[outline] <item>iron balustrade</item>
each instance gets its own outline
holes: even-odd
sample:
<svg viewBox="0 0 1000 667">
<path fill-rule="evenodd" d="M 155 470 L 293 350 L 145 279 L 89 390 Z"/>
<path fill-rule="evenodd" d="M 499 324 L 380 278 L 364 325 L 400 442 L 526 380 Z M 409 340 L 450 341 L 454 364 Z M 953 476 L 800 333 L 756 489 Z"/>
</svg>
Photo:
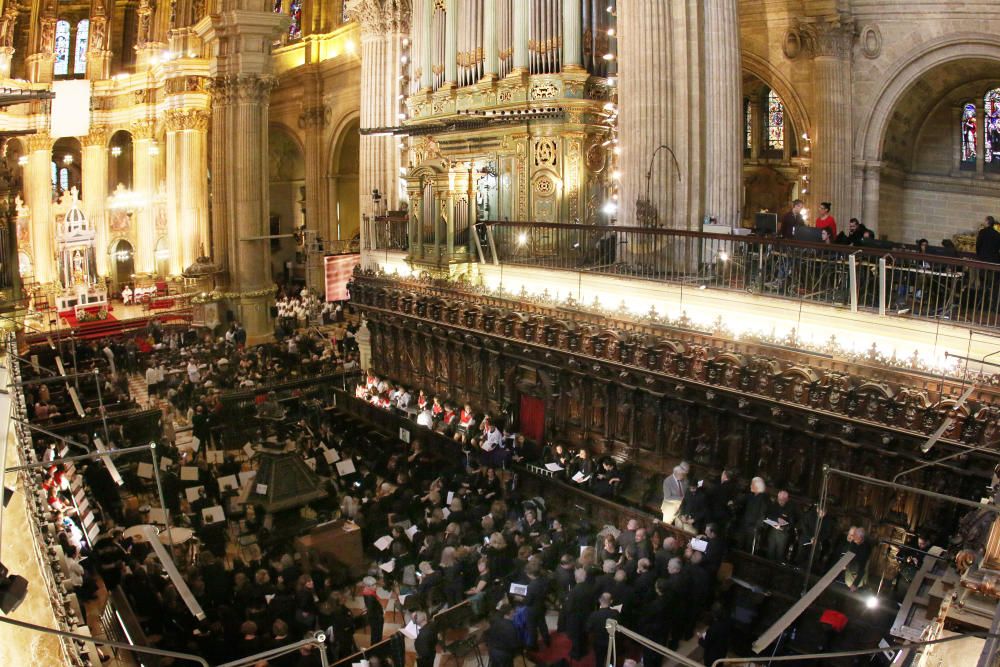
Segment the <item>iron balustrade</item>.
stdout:
<svg viewBox="0 0 1000 667">
<path fill-rule="evenodd" d="M 639 227 L 523 222 L 493 222 L 476 224 L 485 262 L 489 262 L 659 281 L 710 289 L 731 290 L 918 318 L 950 320 L 962 324 L 988 328 L 1000 328 L 1000 265 L 965 257 L 921 253 L 905 248 L 888 248 L 793 241 L 771 236 L 725 234 Z M 380 250 L 390 249 L 383 245 L 375 246 Z"/>
</svg>

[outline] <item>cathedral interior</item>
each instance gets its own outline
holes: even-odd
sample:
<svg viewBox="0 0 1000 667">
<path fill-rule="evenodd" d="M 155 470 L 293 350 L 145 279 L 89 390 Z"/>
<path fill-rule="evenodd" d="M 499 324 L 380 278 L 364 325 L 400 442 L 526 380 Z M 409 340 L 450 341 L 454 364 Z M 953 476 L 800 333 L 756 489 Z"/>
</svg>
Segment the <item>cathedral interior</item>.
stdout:
<svg viewBox="0 0 1000 667">
<path fill-rule="evenodd" d="M 564 667 L 698 665 L 724 658 L 802 657 L 797 664 L 1000 665 L 1000 223 L 1000 3 L 984 0 L 0 0 L 0 331 L 4 336 L 0 534 L 0 665 L 327 665 L 560 664 Z M 531 630 L 514 651 L 503 640 L 524 607 Z M 337 626 L 337 609 L 371 632 Z M 579 585 L 595 591 L 581 608 Z"/>
</svg>

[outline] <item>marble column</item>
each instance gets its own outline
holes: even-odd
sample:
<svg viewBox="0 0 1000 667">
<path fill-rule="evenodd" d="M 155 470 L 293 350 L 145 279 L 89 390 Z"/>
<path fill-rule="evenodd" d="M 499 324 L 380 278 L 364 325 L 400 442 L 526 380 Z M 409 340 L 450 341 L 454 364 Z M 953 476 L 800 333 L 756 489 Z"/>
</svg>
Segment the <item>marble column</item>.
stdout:
<svg viewBox="0 0 1000 667">
<path fill-rule="evenodd" d="M 484 60 L 483 79 L 490 80 L 497 78 L 499 62 L 496 20 L 496 0 L 484 0 L 484 23 L 483 28 L 484 50 Z"/>
<path fill-rule="evenodd" d="M 529 4 L 526 0 L 522 2 L 513 2 L 514 41 L 513 68 L 510 75 L 521 75 L 529 70 L 529 52 L 528 48 L 529 26 Z"/>
<path fill-rule="evenodd" d="M 26 203 L 30 207 L 31 221 L 31 242 L 35 281 L 39 283 L 50 283 L 56 279 L 53 256 L 54 236 L 51 208 L 52 200 L 52 179 L 51 175 L 52 147 L 52 138 L 46 134 L 38 134 L 27 137 L 28 162 L 25 178 Z"/>
<path fill-rule="evenodd" d="M 168 110 L 165 116 L 166 134 L 166 166 L 167 242 L 169 250 L 169 275 L 178 275 L 209 250 L 205 246 L 209 240 L 207 138 L 209 111 L 201 109 L 179 110 Z"/>
<path fill-rule="evenodd" d="M 861 222 L 875 233 L 878 231 L 880 196 L 880 190 L 881 162 L 873 162 L 864 164 L 863 175 L 863 190 Z"/>
<path fill-rule="evenodd" d="M 133 220 L 136 242 L 134 267 L 137 274 L 155 274 L 155 250 L 157 234 L 153 202 L 157 189 L 156 168 L 159 148 L 155 140 L 155 121 L 150 119 L 133 122 L 129 129 L 133 137 L 133 189 L 141 203 L 134 211 Z"/>
<path fill-rule="evenodd" d="M 582 6 L 580 0 L 562 0 L 562 66 L 563 70 L 576 71 L 582 70 Z"/>
<path fill-rule="evenodd" d="M 303 94 L 309 104 L 299 116 L 299 126 L 305 132 L 304 149 L 305 175 L 305 223 L 308 229 L 315 231 L 325 239 L 336 238 L 336 227 L 328 208 L 328 191 L 323 185 L 326 170 L 323 158 L 325 144 L 324 138 L 330 110 L 323 102 L 322 89 L 317 87 Z"/>
<path fill-rule="evenodd" d="M 445 17 L 446 28 L 445 69 L 445 77 L 444 82 L 446 87 L 455 87 L 457 83 L 457 61 L 458 39 L 458 17 L 457 0 L 446 0 L 446 13 Z"/>
<path fill-rule="evenodd" d="M 637 214 L 637 200 L 648 200 L 648 210 L 655 210 L 657 226 L 680 229 L 697 229 L 701 219 L 702 136 L 706 120 L 701 97 L 699 51 L 688 46 L 701 40 L 698 21 L 701 0 L 674 0 L 668 3 L 625 2 L 618 4 L 619 114 L 619 133 L 621 184 L 618 221 L 624 225 L 654 224 L 651 219 L 640 220 Z M 647 171 L 652 175 L 647 186 Z"/>
<path fill-rule="evenodd" d="M 741 218 L 743 143 L 742 75 L 737 0 L 704 0 L 705 98 L 706 115 L 712 122 L 705 122 L 705 215 L 715 217 L 720 224 L 738 226 Z"/>
<path fill-rule="evenodd" d="M 15 29 L 19 13 L 18 7 L 12 4 L 8 4 L 0 16 L 0 80 L 6 79 L 10 78 L 12 57 L 15 51 L 13 46 Z"/>
<path fill-rule="evenodd" d="M 110 67 L 111 57 L 109 28 L 111 15 L 114 11 L 110 0 L 92 0 L 90 11 L 87 56 L 87 76 L 92 80 L 102 80 L 110 78 Z"/>
<path fill-rule="evenodd" d="M 403 38 L 408 34 L 410 21 L 409 4 L 396 0 L 370 0 L 352 9 L 352 17 L 360 23 L 362 32 L 362 66 L 361 79 L 363 83 L 360 117 L 360 130 L 393 127 L 400 125 L 398 97 L 403 93 L 400 76 Z M 390 136 L 375 136 L 362 134 L 360 142 L 359 188 L 361 214 L 371 216 L 376 212 L 371 196 L 372 191 L 377 189 L 383 197 L 382 210 L 397 210 L 400 204 L 399 185 L 401 159 L 396 137 Z M 425 84 L 430 70 L 429 64 L 424 72 Z"/>
<path fill-rule="evenodd" d="M 90 134 L 81 138 L 82 150 L 82 203 L 84 212 L 92 229 L 96 231 L 96 268 L 100 276 L 109 276 L 109 239 L 107 214 L 106 210 L 108 193 L 108 163 L 109 157 L 108 142 L 110 134 L 106 127 L 92 126 Z"/>
<path fill-rule="evenodd" d="M 850 210 L 852 161 L 851 148 L 851 104 L 850 63 L 854 29 L 852 24 L 842 24 L 836 21 L 819 20 L 799 26 L 813 55 L 813 78 L 816 94 L 814 139 L 812 143 L 812 175 L 810 191 L 811 210 L 815 211 L 819 202 L 828 201 L 833 204 L 833 216 L 844 224 L 854 212 Z"/>
</svg>

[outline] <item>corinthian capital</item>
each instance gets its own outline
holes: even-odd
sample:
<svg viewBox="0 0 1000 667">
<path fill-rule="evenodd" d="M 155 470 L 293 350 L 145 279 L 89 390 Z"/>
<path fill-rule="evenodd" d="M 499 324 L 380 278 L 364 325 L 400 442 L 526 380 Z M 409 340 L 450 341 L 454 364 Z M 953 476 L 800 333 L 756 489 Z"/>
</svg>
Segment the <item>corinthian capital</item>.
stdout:
<svg viewBox="0 0 1000 667">
<path fill-rule="evenodd" d="M 411 0 L 348 0 L 348 16 L 360 24 L 364 33 L 378 34 L 401 33 L 409 32 L 411 13 Z"/>
<path fill-rule="evenodd" d="M 194 109 L 190 110 L 170 110 L 165 113 L 165 127 L 168 132 L 174 131 L 193 130 L 204 131 L 208 130 L 209 115 L 208 111 L 199 109 Z"/>
<path fill-rule="evenodd" d="M 816 20 L 800 21 L 798 28 L 803 48 L 809 52 L 814 57 L 827 57 L 846 58 L 850 56 L 856 33 L 856 27 L 853 21 L 842 19 L 829 20 L 821 18 Z"/>
<path fill-rule="evenodd" d="M 155 136 L 156 124 L 155 119 L 147 119 L 136 120 L 130 124 L 129 130 L 135 140 L 151 139 Z"/>
<path fill-rule="evenodd" d="M 107 146 L 110 133 L 108 128 L 103 126 L 92 126 L 89 134 L 80 138 L 83 147 L 92 146 Z"/>
<path fill-rule="evenodd" d="M 46 133 L 39 132 L 39 133 L 28 135 L 26 139 L 27 152 L 32 153 L 38 151 L 51 151 L 53 143 L 52 137 Z"/>
</svg>

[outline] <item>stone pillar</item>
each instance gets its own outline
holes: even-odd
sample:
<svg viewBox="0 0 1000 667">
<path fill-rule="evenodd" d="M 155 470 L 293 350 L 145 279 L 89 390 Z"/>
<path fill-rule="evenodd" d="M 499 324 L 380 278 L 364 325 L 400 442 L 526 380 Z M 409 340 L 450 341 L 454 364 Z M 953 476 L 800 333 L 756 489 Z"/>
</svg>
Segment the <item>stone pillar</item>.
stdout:
<svg viewBox="0 0 1000 667">
<path fill-rule="evenodd" d="M 698 22 L 701 0 L 674 0 L 668 3 L 626 2 L 618 3 L 618 22 L 620 162 L 622 174 L 618 221 L 624 225 L 638 225 L 636 200 L 649 198 L 650 210 L 656 210 L 656 226 L 680 229 L 698 229 L 701 219 L 702 138 L 706 119 L 702 102 L 699 52 L 688 47 L 702 39 Z M 717 156 L 708 156 L 708 162 L 713 163 Z M 647 188 L 647 171 L 652 174 Z"/>
<path fill-rule="evenodd" d="M 101 80 L 110 78 L 110 67 L 111 57 L 109 28 L 112 9 L 109 5 L 110 0 L 92 0 L 91 4 L 87 56 L 87 76 L 92 80 Z"/>
<path fill-rule="evenodd" d="M 408 4 L 389 0 L 369 0 L 352 8 L 352 18 L 360 23 L 362 32 L 362 66 L 361 79 L 363 83 L 360 122 L 361 130 L 399 126 L 398 98 L 403 92 L 400 77 L 400 59 L 403 54 L 402 41 L 409 32 L 410 15 Z M 385 208 L 392 211 L 399 208 L 399 184 L 401 160 L 396 138 L 391 136 L 367 136 L 362 134 L 360 142 L 359 188 L 361 214 L 371 216 L 376 212 L 370 195 L 375 188 L 382 194 Z M 430 59 L 428 46 L 424 79 L 426 85 L 429 80 Z M 432 5 L 428 10 L 427 17 L 434 10 Z"/>
<path fill-rule="evenodd" d="M 513 6 L 514 39 L 513 68 L 510 75 L 521 75 L 529 70 L 529 52 L 528 47 L 529 25 L 529 5 L 528 1 L 520 2 L 514 1 Z"/>
<path fill-rule="evenodd" d="M 444 82 L 446 87 L 455 87 L 457 83 L 457 59 L 458 37 L 458 21 L 457 0 L 446 0 L 446 38 L 445 61 L 445 77 Z"/>
<path fill-rule="evenodd" d="M 44 0 L 41 4 L 35 6 L 38 8 L 37 21 L 33 21 L 30 27 L 32 32 L 29 36 L 30 52 L 26 59 L 29 80 L 34 83 L 47 83 L 53 80 L 55 34 L 57 19 L 57 0 Z"/>
<path fill-rule="evenodd" d="M 880 195 L 880 180 L 881 162 L 874 162 L 864 164 L 863 177 L 863 189 L 861 222 L 875 233 L 878 232 Z"/>
<path fill-rule="evenodd" d="M 763 127 L 763 115 L 761 107 L 761 99 L 754 94 L 750 99 L 751 129 L 751 160 L 756 161 L 760 158 L 761 144 L 765 141 Z"/>
<path fill-rule="evenodd" d="M 165 119 L 166 131 L 165 149 L 166 153 L 167 239 L 169 251 L 169 274 L 178 275 L 201 255 L 209 238 L 207 175 L 207 135 L 209 112 L 201 109 L 183 110 L 166 111 Z"/>
<path fill-rule="evenodd" d="M 704 66 L 706 115 L 710 121 L 705 123 L 705 215 L 716 217 L 720 224 L 739 226 L 741 215 L 742 169 L 744 127 L 741 90 L 742 78 L 737 0 L 704 0 L 704 34 L 705 62 Z"/>
<path fill-rule="evenodd" d="M 14 33 L 19 11 L 17 6 L 13 4 L 8 4 L 0 17 L 0 80 L 6 79 L 10 78 L 11 66 L 12 57 L 15 51 L 13 44 Z"/>
<path fill-rule="evenodd" d="M 499 61 L 497 37 L 496 16 L 496 0 L 484 0 L 484 25 L 483 29 L 484 49 L 484 61 L 483 80 L 492 80 L 497 77 Z"/>
<path fill-rule="evenodd" d="M 811 210 L 816 211 L 818 202 L 829 201 L 833 206 L 832 214 L 844 223 L 851 215 L 850 207 L 851 201 L 850 191 L 852 162 L 851 149 L 851 117 L 852 113 L 850 77 L 851 49 L 854 35 L 853 25 L 820 19 L 800 26 L 806 43 L 813 55 L 813 79 L 816 92 L 815 135 L 812 145 Z"/>
<path fill-rule="evenodd" d="M 433 17 L 435 9 L 433 0 L 415 0 L 423 3 L 421 19 L 422 19 L 421 31 L 422 71 L 422 77 L 421 90 L 429 92 L 433 90 L 433 34 Z M 361 65 L 364 69 L 364 59 Z"/>
<path fill-rule="evenodd" d="M 141 203 L 135 210 L 133 218 L 136 234 L 135 270 L 137 274 L 155 274 L 155 249 L 157 236 L 153 202 L 157 190 L 156 161 L 159 148 L 155 140 L 155 119 L 145 119 L 133 123 L 129 128 L 133 138 L 133 189 Z"/>
<path fill-rule="evenodd" d="M 328 198 L 328 190 L 324 186 L 325 164 L 323 159 L 325 142 L 324 137 L 331 109 L 323 103 L 323 93 L 321 80 L 317 77 L 307 77 L 303 93 L 303 109 L 298 118 L 299 127 L 304 130 L 305 196 L 305 222 L 308 228 L 317 232 L 326 239 L 336 238 L 336 226 L 329 213 Z"/>
<path fill-rule="evenodd" d="M 52 139 L 48 134 L 38 134 L 27 137 L 28 164 L 25 179 L 25 191 L 31 215 L 31 243 L 34 266 L 35 281 L 39 283 L 50 283 L 56 279 L 53 256 L 54 246 L 53 239 L 54 235 L 51 209 L 52 197 L 51 163 Z"/>
<path fill-rule="evenodd" d="M 562 0 L 562 67 L 564 71 L 579 71 L 583 69 L 582 64 L 582 8 L 580 0 Z"/>
<path fill-rule="evenodd" d="M 82 150 L 82 206 L 89 223 L 96 232 L 96 268 L 100 276 L 109 276 L 109 239 L 106 209 L 108 193 L 108 161 L 109 157 L 108 142 L 110 134 L 106 127 L 91 127 L 91 133 L 81 138 Z"/>
</svg>

